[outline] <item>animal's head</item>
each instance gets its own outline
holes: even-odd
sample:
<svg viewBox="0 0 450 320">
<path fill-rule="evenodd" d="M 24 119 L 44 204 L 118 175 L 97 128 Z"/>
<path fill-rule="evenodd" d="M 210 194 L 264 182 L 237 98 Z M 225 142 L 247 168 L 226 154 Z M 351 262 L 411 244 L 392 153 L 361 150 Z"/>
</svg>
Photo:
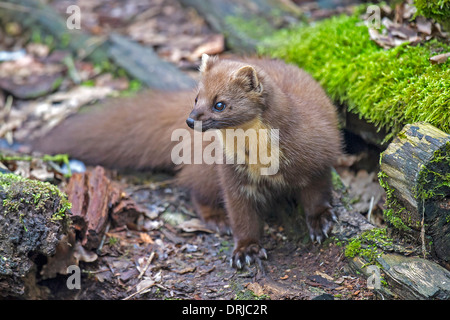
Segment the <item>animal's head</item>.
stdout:
<svg viewBox="0 0 450 320">
<path fill-rule="evenodd" d="M 254 67 L 244 63 L 230 60 L 220 60 L 216 57 L 211 57 L 205 54 L 202 57 L 202 63 L 200 67 L 201 77 L 198 87 L 198 93 L 195 100 L 193 109 L 186 121 L 189 127 L 194 128 L 194 121 L 202 121 L 202 130 L 214 129 L 235 128 L 255 119 L 260 116 L 265 107 L 264 100 L 265 93 L 263 85 L 264 75 Z"/>
</svg>

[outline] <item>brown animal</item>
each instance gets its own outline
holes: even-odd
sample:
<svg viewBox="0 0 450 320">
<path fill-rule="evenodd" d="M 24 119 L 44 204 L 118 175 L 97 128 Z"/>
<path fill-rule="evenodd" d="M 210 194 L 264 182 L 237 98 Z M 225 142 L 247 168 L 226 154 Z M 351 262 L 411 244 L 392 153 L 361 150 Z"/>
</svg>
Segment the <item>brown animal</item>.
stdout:
<svg viewBox="0 0 450 320">
<path fill-rule="evenodd" d="M 67 153 L 90 164 L 100 164 L 111 167 L 121 168 L 128 167 L 140 169 L 176 169 L 179 184 L 189 189 L 196 210 L 206 223 L 216 225 L 222 232 L 231 227 L 235 244 L 231 264 L 239 268 L 261 258 L 267 258 L 267 254 L 261 245 L 262 217 L 273 208 L 273 204 L 280 198 L 291 197 L 303 205 L 311 238 L 319 242 L 330 233 L 335 216 L 330 207 L 331 189 L 331 168 L 341 152 L 341 137 L 335 108 L 321 87 L 311 76 L 294 66 L 275 60 L 259 59 L 226 60 L 204 55 L 200 69 L 202 77 L 195 92 L 145 92 L 133 98 L 116 99 L 100 109 L 71 117 L 45 137 L 34 144 L 34 149 L 48 153 Z M 173 164 L 173 147 L 194 148 L 196 131 L 191 130 L 180 140 L 172 141 L 172 134 L 176 129 L 193 128 L 197 121 L 202 121 L 202 132 L 212 128 L 223 151 L 223 163 Z M 256 131 L 256 142 L 248 137 L 243 144 L 228 144 L 227 129 L 244 129 L 240 132 Z M 257 150 L 257 143 L 264 140 L 265 152 L 276 155 L 269 164 L 263 163 L 261 157 L 250 158 Z M 268 174 L 262 172 L 270 166 L 275 167 L 275 171 Z M 201 144 L 201 151 L 206 151 L 208 143 L 204 140 Z M 238 154 L 243 155 L 244 162 L 235 161 Z M 273 133 L 276 128 L 279 136 L 264 133 Z"/>
</svg>

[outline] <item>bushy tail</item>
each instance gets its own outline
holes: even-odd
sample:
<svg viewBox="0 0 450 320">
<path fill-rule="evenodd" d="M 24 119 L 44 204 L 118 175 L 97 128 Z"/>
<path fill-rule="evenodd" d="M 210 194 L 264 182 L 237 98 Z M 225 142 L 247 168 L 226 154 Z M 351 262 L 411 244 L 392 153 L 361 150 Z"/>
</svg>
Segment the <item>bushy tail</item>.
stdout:
<svg viewBox="0 0 450 320">
<path fill-rule="evenodd" d="M 46 154 L 67 153 L 72 157 L 83 161 L 87 164 L 97 164 L 113 168 L 127 168 L 142 169 L 146 168 L 161 169 L 172 169 L 174 165 L 171 159 L 171 151 L 176 142 L 170 141 L 173 130 L 180 128 L 188 129 L 185 121 L 190 111 L 190 107 L 194 99 L 193 92 L 163 92 L 149 91 L 130 98 L 124 98 L 112 99 L 95 108 L 68 118 L 62 123 L 43 137 L 31 143 L 33 149 Z"/>
</svg>

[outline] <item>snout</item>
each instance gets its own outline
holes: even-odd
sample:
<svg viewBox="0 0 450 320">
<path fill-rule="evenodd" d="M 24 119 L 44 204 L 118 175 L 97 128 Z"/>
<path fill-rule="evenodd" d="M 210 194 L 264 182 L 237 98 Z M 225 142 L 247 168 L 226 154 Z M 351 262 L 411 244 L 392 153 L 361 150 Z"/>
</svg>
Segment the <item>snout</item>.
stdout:
<svg viewBox="0 0 450 320">
<path fill-rule="evenodd" d="M 192 129 L 194 129 L 194 127 L 195 121 L 199 121 L 202 120 L 203 112 L 200 111 L 196 109 L 194 109 L 189 115 L 186 121 L 187 125 Z"/>
<path fill-rule="evenodd" d="M 186 122 L 188 126 L 192 129 L 194 129 L 194 124 L 195 120 L 192 118 L 190 117 L 186 119 Z"/>
</svg>

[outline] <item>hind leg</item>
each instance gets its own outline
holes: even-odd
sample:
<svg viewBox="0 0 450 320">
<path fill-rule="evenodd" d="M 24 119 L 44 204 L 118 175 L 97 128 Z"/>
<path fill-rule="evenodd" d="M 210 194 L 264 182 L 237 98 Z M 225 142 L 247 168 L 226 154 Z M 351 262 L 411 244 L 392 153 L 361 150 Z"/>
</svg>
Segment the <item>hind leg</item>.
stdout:
<svg viewBox="0 0 450 320">
<path fill-rule="evenodd" d="M 231 234 L 231 229 L 229 225 L 228 220 L 225 209 L 217 204 L 208 204 L 201 200 L 201 198 L 192 191 L 191 196 L 192 202 L 197 213 L 207 226 L 207 227 L 217 231 L 221 234 Z"/>
</svg>

